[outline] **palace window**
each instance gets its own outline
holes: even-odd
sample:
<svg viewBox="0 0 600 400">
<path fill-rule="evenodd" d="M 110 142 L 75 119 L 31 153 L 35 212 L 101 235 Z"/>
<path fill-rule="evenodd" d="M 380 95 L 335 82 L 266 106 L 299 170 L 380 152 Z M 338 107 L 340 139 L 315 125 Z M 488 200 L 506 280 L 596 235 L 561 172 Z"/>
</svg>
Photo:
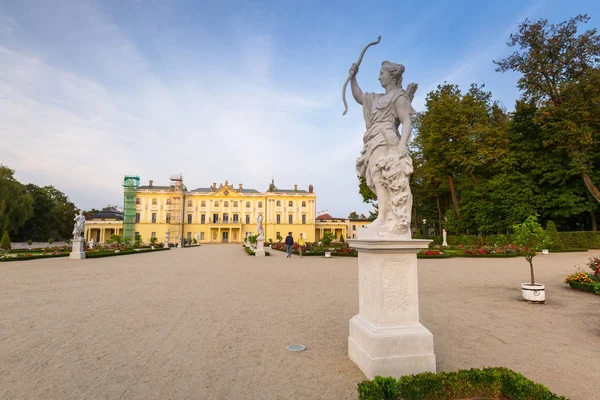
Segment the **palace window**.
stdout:
<svg viewBox="0 0 600 400">
<path fill-rule="evenodd" d="M 172 203 L 172 199 L 168 198 L 166 201 L 166 205 L 171 205 Z"/>
<path fill-rule="evenodd" d="M 140 236 L 139 232 L 135 232 L 134 234 L 134 238 L 138 238 L 136 237 Z"/>
<path fill-rule="evenodd" d="M 192 223 L 192 214 L 188 214 L 187 217 L 187 223 L 190 224 Z"/>
<path fill-rule="evenodd" d="M 356 225 L 352 225 L 352 230 L 355 231 L 356 231 Z"/>
<path fill-rule="evenodd" d="M 205 207 L 206 206 L 206 202 L 205 201 L 201 201 L 201 207 Z"/>
<path fill-rule="evenodd" d="M 224 206 L 225 208 L 229 207 L 229 205 L 228 201 L 224 201 Z"/>
<path fill-rule="evenodd" d="M 306 224 L 306 216 L 304 213 L 302 216 L 302 224 Z"/>
<path fill-rule="evenodd" d="M 216 240 L 217 238 L 217 232 L 215 231 L 213 231 L 213 240 Z"/>
<path fill-rule="evenodd" d="M 250 215 L 246 215 L 246 224 L 249 224 L 250 222 Z"/>
<path fill-rule="evenodd" d="M 187 206 L 190 207 L 192 207 L 193 206 L 193 202 L 190 200 L 188 200 Z"/>
<path fill-rule="evenodd" d="M 281 238 L 281 236 L 280 232 L 276 232 L 276 238 Z"/>
<path fill-rule="evenodd" d="M 233 207 L 237 208 L 238 206 L 238 202 L 236 201 L 233 202 Z"/>
<path fill-rule="evenodd" d="M 139 223 L 140 221 L 140 213 L 136 213 L 135 219 L 135 223 Z"/>
<path fill-rule="evenodd" d="M 233 222 L 235 223 L 239 222 L 239 218 L 238 214 L 233 214 Z"/>
<path fill-rule="evenodd" d="M 258 208 L 263 208 L 263 203 L 262 202 L 258 202 Z"/>
<path fill-rule="evenodd" d="M 219 215 L 217 214 L 213 214 L 213 223 L 218 223 L 219 219 Z"/>
<path fill-rule="evenodd" d="M 140 198 L 136 198 L 136 200 L 135 204 L 137 205 L 141 204 L 141 199 Z"/>
<path fill-rule="evenodd" d="M 205 224 L 205 219 L 206 215 L 204 214 L 202 214 L 201 217 L 201 224 Z"/>
<path fill-rule="evenodd" d="M 217 201 L 214 202 L 214 207 L 218 208 L 219 206 L 219 202 Z"/>
<path fill-rule="evenodd" d="M 157 205 L 157 199 L 156 198 L 152 198 L 152 205 Z"/>
<path fill-rule="evenodd" d="M 251 207 L 251 204 L 248 200 L 246 203 L 246 207 L 249 208 Z"/>
<path fill-rule="evenodd" d="M 204 232 L 200 232 L 200 240 L 204 240 L 205 238 L 205 234 Z"/>
<path fill-rule="evenodd" d="M 281 201 L 278 200 L 276 203 L 276 206 L 279 207 L 281 206 Z"/>
<path fill-rule="evenodd" d="M 223 222 L 225 223 L 229 222 L 228 213 L 223 213 Z"/>
<path fill-rule="evenodd" d="M 288 204 L 289 207 L 293 207 L 293 201 L 289 201 Z"/>
<path fill-rule="evenodd" d="M 152 223 L 156 223 L 156 213 L 152 213 L 152 217 L 151 221 Z"/>
<path fill-rule="evenodd" d="M 278 214 L 276 216 L 276 223 L 279 224 L 281 223 L 281 216 L 282 215 Z"/>
<path fill-rule="evenodd" d="M 170 213 L 166 213 L 166 223 L 171 223 L 171 215 Z"/>
<path fill-rule="evenodd" d="M 191 241 L 191 238 L 192 232 L 187 232 L 187 240 L 190 241 Z"/>
<path fill-rule="evenodd" d="M 156 232 L 151 232 L 151 238 L 156 238 Z"/>
<path fill-rule="evenodd" d="M 293 224 L 293 215 L 289 215 L 288 218 L 289 224 Z"/>
<path fill-rule="evenodd" d="M 302 201 L 301 205 L 302 203 L 302 207 L 306 207 L 306 201 Z"/>
</svg>

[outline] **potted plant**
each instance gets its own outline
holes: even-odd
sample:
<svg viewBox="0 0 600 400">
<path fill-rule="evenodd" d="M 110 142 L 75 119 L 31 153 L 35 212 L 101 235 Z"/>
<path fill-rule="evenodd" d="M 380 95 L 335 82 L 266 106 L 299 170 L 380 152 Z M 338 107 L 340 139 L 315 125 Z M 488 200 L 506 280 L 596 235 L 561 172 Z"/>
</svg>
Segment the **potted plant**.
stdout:
<svg viewBox="0 0 600 400">
<path fill-rule="evenodd" d="M 537 283 L 535 281 L 534 269 L 532 260 L 538 252 L 545 248 L 549 242 L 548 235 L 538 222 L 536 216 L 529 216 L 523 223 L 513 226 L 515 244 L 521 247 L 521 253 L 529 264 L 531 277 L 531 283 L 522 283 L 522 294 L 525 301 L 536 303 L 545 303 L 545 285 Z"/>
<path fill-rule="evenodd" d="M 33 242 L 30 238 L 26 243 L 28 244 L 28 249 L 31 250 L 31 247 Z"/>
</svg>

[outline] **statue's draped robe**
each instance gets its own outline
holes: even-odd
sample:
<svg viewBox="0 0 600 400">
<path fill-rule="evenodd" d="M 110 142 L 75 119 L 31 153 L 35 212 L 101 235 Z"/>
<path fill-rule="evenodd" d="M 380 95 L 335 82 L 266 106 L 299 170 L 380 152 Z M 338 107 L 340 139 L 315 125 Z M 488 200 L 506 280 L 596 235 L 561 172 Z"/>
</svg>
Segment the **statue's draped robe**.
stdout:
<svg viewBox="0 0 600 400">
<path fill-rule="evenodd" d="M 377 173 L 381 172 L 381 183 L 390 193 L 390 207 L 393 213 L 394 224 L 393 231 L 398 234 L 405 234 L 409 229 L 412 200 L 408 179 L 413 170 L 412 165 L 412 160 L 409 155 L 401 156 L 399 147 L 400 137 L 398 130 L 400 123 L 396 110 L 397 102 L 404 102 L 409 108 L 409 115 L 416 114 L 404 89 L 398 89 L 390 93 L 386 94 L 363 93 L 363 113 L 366 126 L 366 131 L 363 138 L 364 146 L 360 156 L 357 161 L 357 171 L 360 177 L 364 177 L 369 188 L 378 196 L 374 180 Z"/>
</svg>

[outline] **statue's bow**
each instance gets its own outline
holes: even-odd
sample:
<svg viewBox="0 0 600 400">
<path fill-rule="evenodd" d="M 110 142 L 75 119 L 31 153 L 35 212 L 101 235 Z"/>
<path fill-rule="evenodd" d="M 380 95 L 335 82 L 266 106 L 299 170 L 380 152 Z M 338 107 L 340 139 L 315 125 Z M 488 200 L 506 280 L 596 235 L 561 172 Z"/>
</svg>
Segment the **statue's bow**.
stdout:
<svg viewBox="0 0 600 400">
<path fill-rule="evenodd" d="M 348 83 L 352 77 L 351 73 L 346 80 L 343 86 L 342 95 L 343 102 L 345 107 L 343 114 L 344 115 L 348 112 L 348 107 L 345 94 L 346 94 L 346 88 Z M 381 39 L 381 35 L 380 37 L 379 35 L 377 41 L 369 43 L 362 51 L 356 63 L 357 66 L 360 66 L 361 63 L 364 55 L 367 49 L 371 46 L 379 43 Z"/>
</svg>

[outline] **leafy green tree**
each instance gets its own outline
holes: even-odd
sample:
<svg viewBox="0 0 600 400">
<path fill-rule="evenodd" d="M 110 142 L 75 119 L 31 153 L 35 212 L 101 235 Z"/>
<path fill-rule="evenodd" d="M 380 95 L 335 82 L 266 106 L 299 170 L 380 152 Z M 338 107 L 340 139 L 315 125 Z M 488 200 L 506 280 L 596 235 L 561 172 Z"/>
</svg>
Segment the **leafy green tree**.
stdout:
<svg viewBox="0 0 600 400">
<path fill-rule="evenodd" d="M 119 245 L 122 241 L 122 237 L 121 236 L 116 234 L 112 234 L 110 237 L 110 242 L 115 243 L 119 243 Z"/>
<path fill-rule="evenodd" d="M 592 179 L 596 175 L 597 165 L 599 124 L 600 116 L 597 112 L 598 108 L 598 69 L 600 65 L 600 36 L 595 29 L 590 29 L 578 35 L 578 25 L 587 23 L 590 18 L 586 15 L 578 15 L 566 21 L 554 25 L 543 19 L 533 22 L 527 19 L 519 26 L 519 32 L 511 35 L 508 45 L 519 49 L 505 59 L 494 61 L 499 72 L 514 71 L 521 73 L 518 86 L 523 92 L 524 99 L 532 101 L 539 105 L 541 111 L 536 117 L 549 136 L 543 144 L 553 151 L 564 152 L 569 162 L 570 172 L 580 177 L 589 192 L 597 202 L 600 202 L 600 194 Z"/>
<path fill-rule="evenodd" d="M 19 228 L 22 227 L 33 214 L 33 200 L 30 194 L 26 192 L 25 187 L 14 178 L 14 171 L 6 166 L 0 164 L 0 231 L 6 231 L 11 234 L 16 234 Z"/>
<path fill-rule="evenodd" d="M 537 216 L 529 216 L 523 223 L 513 226 L 513 239 L 516 245 L 521 246 L 521 252 L 530 266 L 531 280 L 531 285 L 535 284 L 534 270 L 532 261 L 538 251 L 539 252 L 549 244 L 548 234 L 537 221 Z"/>
<path fill-rule="evenodd" d="M 354 212 L 351 212 L 348 217 L 348 219 L 359 219 L 359 217 L 358 213 Z"/>
<path fill-rule="evenodd" d="M 340 237 L 339 242 L 341 243 L 345 243 L 345 240 L 343 234 L 340 234 Z"/>
<path fill-rule="evenodd" d="M 2 238 L 0 242 L 0 248 L 1 250 L 6 252 L 10 252 L 12 248 L 10 239 L 9 235 L 7 231 L 4 231 Z"/>
<path fill-rule="evenodd" d="M 142 236 L 138 233 L 136 233 L 134 239 L 134 244 L 137 248 L 138 247 L 141 245 L 142 241 Z"/>
</svg>

